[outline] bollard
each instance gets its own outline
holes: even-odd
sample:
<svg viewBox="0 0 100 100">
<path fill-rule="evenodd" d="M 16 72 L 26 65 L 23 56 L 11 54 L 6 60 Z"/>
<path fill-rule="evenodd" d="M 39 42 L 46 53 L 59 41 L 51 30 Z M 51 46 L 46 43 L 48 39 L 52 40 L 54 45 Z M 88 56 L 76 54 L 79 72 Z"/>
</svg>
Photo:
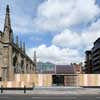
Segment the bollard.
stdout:
<svg viewBox="0 0 100 100">
<path fill-rule="evenodd" d="M 1 95 L 3 92 L 3 86 L 1 84 Z"/>
<path fill-rule="evenodd" d="M 24 93 L 26 93 L 26 86 L 24 86 Z"/>
</svg>

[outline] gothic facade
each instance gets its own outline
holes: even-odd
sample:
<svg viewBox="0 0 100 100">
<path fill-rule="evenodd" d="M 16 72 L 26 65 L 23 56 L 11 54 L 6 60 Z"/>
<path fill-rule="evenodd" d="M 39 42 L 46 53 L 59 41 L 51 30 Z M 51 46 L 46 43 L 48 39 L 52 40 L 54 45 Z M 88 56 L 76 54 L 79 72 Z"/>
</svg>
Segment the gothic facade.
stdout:
<svg viewBox="0 0 100 100">
<path fill-rule="evenodd" d="M 34 59 L 35 61 L 32 61 L 29 56 L 25 53 L 25 43 L 19 45 L 18 38 L 17 36 L 16 38 L 16 42 L 14 42 L 13 35 L 13 31 L 11 26 L 10 15 L 9 5 L 7 5 L 6 9 L 6 13 L 5 18 L 4 29 L 2 33 L 0 30 L 0 80 L 4 81 L 6 80 L 10 81 L 8 80 L 13 80 L 14 78 L 14 76 L 17 72 L 17 74 L 20 73 L 18 74 L 31 73 L 29 74 L 33 73 L 31 74 L 35 73 L 36 66 L 36 59 Z"/>
</svg>

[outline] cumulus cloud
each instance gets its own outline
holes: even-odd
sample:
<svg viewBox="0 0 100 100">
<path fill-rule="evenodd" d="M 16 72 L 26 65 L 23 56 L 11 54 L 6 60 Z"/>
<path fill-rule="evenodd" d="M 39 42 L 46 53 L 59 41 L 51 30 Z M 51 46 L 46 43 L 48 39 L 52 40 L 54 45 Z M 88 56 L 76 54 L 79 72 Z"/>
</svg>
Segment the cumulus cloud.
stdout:
<svg viewBox="0 0 100 100">
<path fill-rule="evenodd" d="M 87 49 L 91 49 L 93 47 L 93 43 L 99 36 L 100 38 L 100 29 L 97 27 L 100 26 L 100 20 L 97 20 L 99 21 L 93 23 L 85 30 L 79 33 L 71 31 L 70 29 L 67 29 L 60 33 L 56 35 L 55 36 L 52 41 L 52 45 L 48 47 L 46 45 L 42 45 L 36 48 L 32 48 L 28 50 L 29 54 L 32 54 L 32 53 L 35 49 L 37 52 L 38 57 L 43 61 L 48 61 L 58 64 L 70 64 L 72 62 L 83 62 L 85 60 L 85 56 L 82 55 L 86 55 L 84 53 Z M 80 49 L 82 49 L 82 52 L 80 52 Z M 33 55 L 29 55 L 31 56 Z"/>
<path fill-rule="evenodd" d="M 99 28 L 100 24 L 100 19 L 96 20 L 98 21 L 92 23 L 90 27 L 89 25 L 88 31 L 97 33 L 98 32 L 100 31 L 100 26 Z"/>
<path fill-rule="evenodd" d="M 48 47 L 46 45 L 42 45 L 38 47 L 37 48 L 32 48 L 28 50 L 30 54 L 36 49 L 37 53 L 39 57 L 42 61 L 50 61 L 59 64 L 68 64 L 72 62 L 79 62 L 83 61 L 84 57 L 84 53 L 87 49 L 91 49 L 93 45 L 93 43 L 100 35 L 100 27 L 99 29 L 100 24 L 100 20 L 97 20 L 95 23 L 95 19 L 99 16 L 100 12 L 100 8 L 98 6 L 95 2 L 97 1 L 93 0 L 49 0 L 47 1 L 46 1 L 39 6 L 38 11 L 36 18 L 35 20 L 34 18 L 34 24 L 38 30 L 47 31 L 58 31 L 60 30 L 61 32 L 54 36 L 52 41 L 52 45 Z M 76 32 L 70 29 L 70 27 L 79 25 L 82 24 L 88 24 L 90 25 L 85 29 L 80 28 L 81 32 Z M 89 24 L 90 22 L 92 24 Z"/>
<path fill-rule="evenodd" d="M 59 46 L 64 48 L 68 47 L 66 48 L 73 48 L 80 49 L 80 48 L 84 50 L 85 51 L 87 49 L 91 49 L 93 45 L 93 43 L 99 36 L 100 38 L 100 29 L 96 30 L 94 30 L 98 28 L 98 22 L 94 24 L 93 22 L 93 26 L 92 24 L 90 28 L 89 26 L 89 30 L 84 31 L 80 33 L 74 32 L 68 29 L 65 30 L 59 34 L 58 34 L 55 36 L 54 37 L 52 41 L 53 44 L 57 46 Z"/>
<path fill-rule="evenodd" d="M 52 43 L 58 46 L 65 47 L 67 47 L 74 48 L 74 47 L 78 48 L 76 47 L 79 46 L 81 42 L 80 34 L 75 33 L 77 32 L 72 32 L 71 30 L 67 29 L 65 30 L 59 34 L 54 37 L 52 42 L 54 42 Z"/>
<path fill-rule="evenodd" d="M 97 40 L 98 34 L 100 35 L 100 33 L 98 33 L 97 34 L 93 32 L 89 33 L 89 32 L 82 33 L 80 34 L 75 32 L 71 32 L 73 31 L 66 29 L 68 30 L 64 30 L 64 32 L 62 32 L 54 37 L 52 42 L 54 42 L 52 43 L 56 45 L 57 46 L 63 47 L 67 48 L 65 47 L 71 48 L 75 48 L 79 49 L 85 47 L 85 49 L 89 47 L 88 46 L 92 45 L 95 40 L 96 38 Z"/>
<path fill-rule="evenodd" d="M 82 48 L 85 49 L 89 48 L 89 49 L 93 46 L 93 42 L 99 37 L 100 37 L 100 27 L 99 29 L 100 24 L 100 20 L 98 20 L 98 21 L 91 24 L 91 26 L 90 26 L 85 30 L 84 30 L 81 32 L 80 33 L 74 32 L 69 29 L 67 29 L 60 33 L 55 36 L 54 37 L 52 41 L 52 43 L 56 45 L 57 46 L 63 47 L 74 48 L 78 48 L 76 49 L 80 48 L 78 49 Z"/>
<path fill-rule="evenodd" d="M 83 24 L 87 24 L 89 22 L 94 20 L 96 16 L 98 16 L 100 13 L 100 9 L 96 3 L 95 2 L 97 1 L 93 0 L 48 0 L 46 1 L 39 6 L 36 18 L 34 20 L 34 24 L 38 30 L 42 30 L 49 31 L 54 30 L 52 31 L 63 29 L 67 27 L 67 28 L 75 25 Z"/>
<path fill-rule="evenodd" d="M 65 48 L 60 48 L 54 45 L 52 45 L 48 47 L 46 45 L 42 45 L 36 48 L 32 48 L 28 49 L 28 55 L 31 57 L 35 56 L 34 55 L 34 50 L 38 51 L 37 52 L 37 58 L 42 61 L 44 62 L 49 61 L 56 64 L 69 64 L 73 62 L 74 63 L 75 62 L 79 62 L 83 61 L 83 59 L 77 50 L 73 49 Z"/>
</svg>

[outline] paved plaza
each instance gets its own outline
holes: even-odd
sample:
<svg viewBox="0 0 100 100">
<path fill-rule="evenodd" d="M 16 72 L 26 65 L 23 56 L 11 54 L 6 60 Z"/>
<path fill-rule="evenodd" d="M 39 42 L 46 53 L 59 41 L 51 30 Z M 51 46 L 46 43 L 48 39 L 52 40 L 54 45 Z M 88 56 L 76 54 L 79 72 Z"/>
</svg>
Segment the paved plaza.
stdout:
<svg viewBox="0 0 100 100">
<path fill-rule="evenodd" d="M 0 95 L 0 100 L 100 100 L 100 95 L 84 95 L 74 96 L 76 95 L 72 96 L 63 96 L 55 95 L 57 96 L 49 95 L 41 95 L 43 96 L 39 95 L 2 95 L 1 97 Z"/>
<path fill-rule="evenodd" d="M 25 90 L 4 90 L 2 94 L 0 94 L 0 100 L 100 100 L 100 88 L 84 88 L 76 87 L 78 88 L 72 87 L 47 87 L 49 88 L 41 87 L 35 87 L 35 89 L 33 90 L 27 90 L 25 94 L 24 91 Z"/>
<path fill-rule="evenodd" d="M 14 94 L 12 95 L 16 94 L 20 94 L 33 95 L 88 95 L 86 94 L 90 95 L 94 95 L 92 94 L 96 95 L 100 94 L 100 88 L 84 88 L 76 87 L 78 88 L 72 87 L 47 87 L 49 88 L 41 87 L 37 87 L 32 90 L 28 90 L 27 89 L 25 94 L 24 92 L 26 91 L 23 90 L 4 90 L 2 94 L 10 94 L 10 95 Z"/>
</svg>

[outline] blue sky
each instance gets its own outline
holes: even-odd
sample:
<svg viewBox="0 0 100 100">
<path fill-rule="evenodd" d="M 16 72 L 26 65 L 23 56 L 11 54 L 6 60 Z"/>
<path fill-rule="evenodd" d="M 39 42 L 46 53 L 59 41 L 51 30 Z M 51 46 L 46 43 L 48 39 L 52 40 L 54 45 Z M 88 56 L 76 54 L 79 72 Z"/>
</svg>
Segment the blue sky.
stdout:
<svg viewBox="0 0 100 100">
<path fill-rule="evenodd" d="M 84 52 L 88 49 L 91 49 L 93 45 L 93 42 L 99 37 L 100 33 L 100 27 L 99 29 L 100 23 L 100 0 L 50 0 L 0 0 L 1 4 L 0 9 L 0 29 L 3 30 L 4 21 L 5 9 L 7 4 L 11 5 L 10 6 L 11 14 L 11 21 L 14 34 L 14 38 L 17 34 L 18 35 L 20 40 L 25 41 L 26 45 L 27 52 L 30 57 L 33 57 L 33 53 L 35 49 L 37 52 L 38 60 L 45 61 L 43 62 L 48 61 L 59 64 L 68 64 L 72 62 L 84 62 L 85 56 Z"/>
</svg>

